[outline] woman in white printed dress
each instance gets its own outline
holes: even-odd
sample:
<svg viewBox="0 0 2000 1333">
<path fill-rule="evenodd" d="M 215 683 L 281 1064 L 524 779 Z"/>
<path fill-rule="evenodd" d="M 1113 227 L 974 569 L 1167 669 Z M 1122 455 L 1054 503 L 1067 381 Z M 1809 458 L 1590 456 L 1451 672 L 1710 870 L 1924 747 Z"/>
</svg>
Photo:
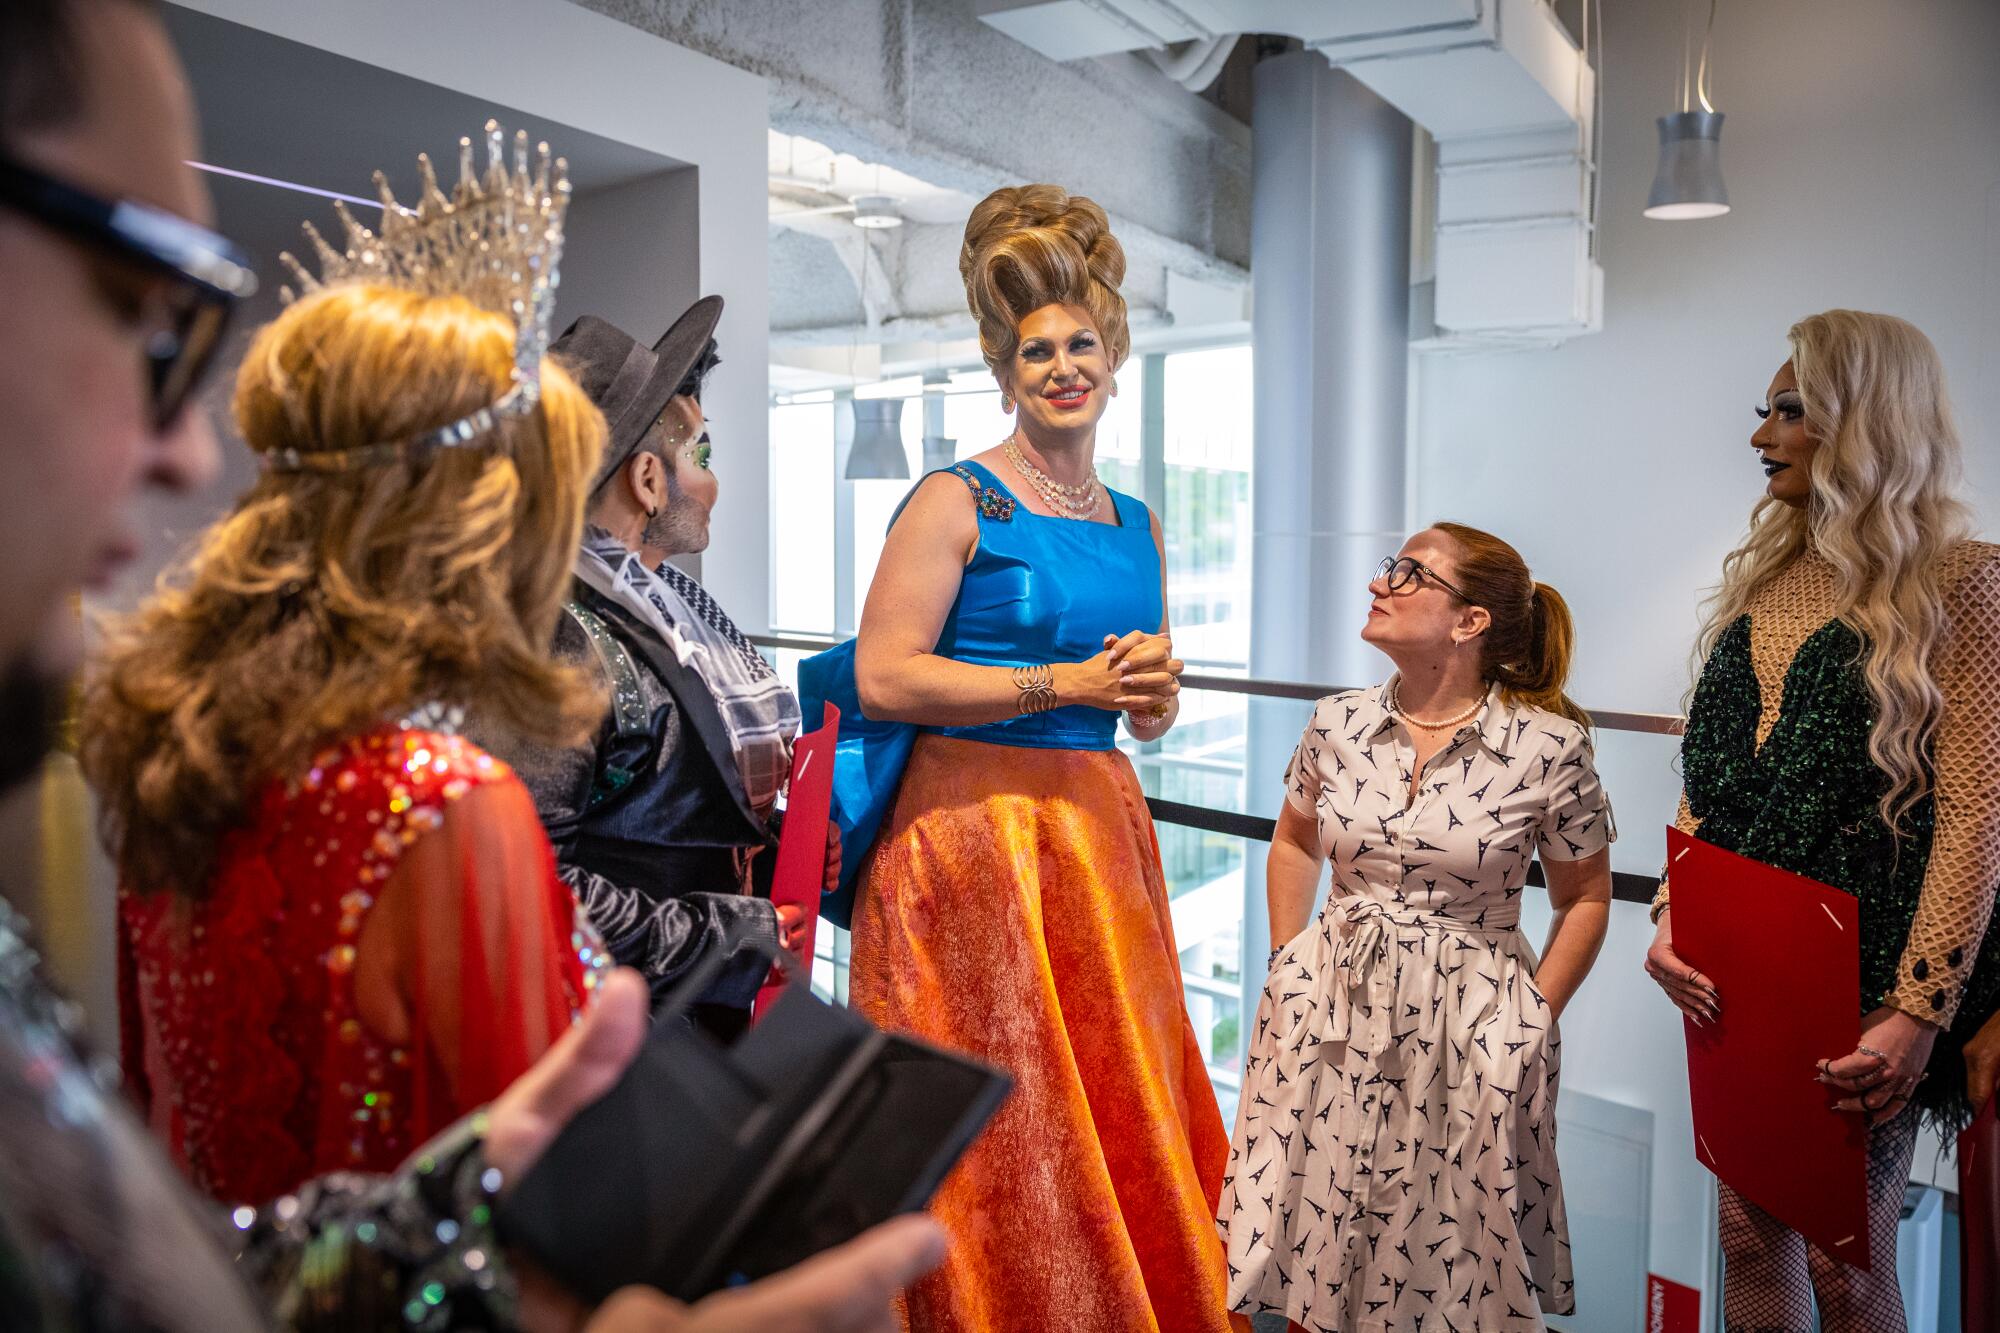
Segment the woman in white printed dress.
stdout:
<svg viewBox="0 0 2000 1333">
<path fill-rule="evenodd" d="M 1281 1314 L 1311 1333 L 1507 1333 L 1544 1328 L 1542 1314 L 1573 1312 L 1573 1284 L 1553 1125 L 1561 1045 L 1555 1020 L 1590 968 L 1607 927 L 1613 818 L 1594 768 L 1587 718 L 1563 693 L 1573 635 L 1568 609 L 1553 588 L 1535 582 L 1514 548 L 1484 532 L 1444 523 L 1414 536 L 1369 585 L 1374 598 L 1363 635 L 1397 665 L 1387 685 L 1322 699 L 1294 757 L 1267 874 L 1274 951 L 1252 1036 L 1219 1220 L 1227 1242 L 1232 1309 Z M 1541 962 L 1518 927 L 1521 894 L 1537 851 L 1545 868 L 1555 919 Z M 1332 862 L 1332 894 L 1313 922 L 1321 863 Z"/>
</svg>

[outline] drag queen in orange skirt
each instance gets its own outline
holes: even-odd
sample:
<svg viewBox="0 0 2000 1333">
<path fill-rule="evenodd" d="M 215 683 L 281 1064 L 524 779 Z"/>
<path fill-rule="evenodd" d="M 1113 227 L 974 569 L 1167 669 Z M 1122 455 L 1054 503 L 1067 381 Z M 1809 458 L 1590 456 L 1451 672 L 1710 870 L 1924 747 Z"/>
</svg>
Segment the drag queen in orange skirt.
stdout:
<svg viewBox="0 0 2000 1333">
<path fill-rule="evenodd" d="M 1229 1144 L 1182 999 L 1178 959 L 1156 839 L 1135 771 L 1114 742 L 1120 712 L 1135 735 L 1153 739 L 1173 723 L 1179 670 L 1166 629 L 1160 529 L 1144 504 L 1102 486 L 1092 466 L 1095 432 L 1129 343 L 1119 283 L 1125 261 L 1098 206 L 1045 185 L 996 191 L 973 212 L 960 261 L 985 356 L 1020 427 L 1001 445 L 923 481 L 890 532 L 855 646 L 854 675 L 866 717 L 919 724 L 906 770 L 866 866 L 854 915 L 850 1002 L 879 1024 L 969 1052 L 1012 1073 L 1015 1092 L 940 1191 L 934 1207 L 954 1242 L 944 1267 L 908 1294 L 910 1328 L 986 1333 L 1072 1328 L 1101 1333 L 1217 1333 L 1231 1326 L 1214 1212 Z"/>
</svg>

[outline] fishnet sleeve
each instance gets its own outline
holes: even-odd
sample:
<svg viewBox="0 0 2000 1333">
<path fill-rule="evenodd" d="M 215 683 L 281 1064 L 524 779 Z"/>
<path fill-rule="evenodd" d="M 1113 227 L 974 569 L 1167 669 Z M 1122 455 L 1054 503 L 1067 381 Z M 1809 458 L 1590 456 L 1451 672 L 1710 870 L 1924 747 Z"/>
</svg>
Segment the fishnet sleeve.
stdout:
<svg viewBox="0 0 2000 1333">
<path fill-rule="evenodd" d="M 1692 836 L 1698 835 L 1700 821 L 1692 813 L 1685 789 L 1679 801 L 1673 826 Z M 1650 913 L 1655 921 L 1670 902 L 1670 877 L 1669 868 L 1663 864 L 1657 889 L 1650 906 Z"/>
<path fill-rule="evenodd" d="M 1673 826 L 1691 836 L 1698 836 L 1701 821 L 1692 813 L 1689 800 L 1684 790 L 1680 798 Z"/>
<path fill-rule="evenodd" d="M 1912 928 L 1898 965 L 1897 982 L 1887 998 L 1896 1008 L 1943 1027 L 1951 1025 L 1989 923 L 2000 878 L 2000 786 L 1993 781 L 1995 763 L 2000 760 L 2000 547 L 1980 544 L 1971 548 L 1969 570 L 1946 591 L 1951 629 L 1941 652 L 1937 678 L 1944 700 L 1936 736 L 1936 821 L 1933 847 Z"/>
</svg>

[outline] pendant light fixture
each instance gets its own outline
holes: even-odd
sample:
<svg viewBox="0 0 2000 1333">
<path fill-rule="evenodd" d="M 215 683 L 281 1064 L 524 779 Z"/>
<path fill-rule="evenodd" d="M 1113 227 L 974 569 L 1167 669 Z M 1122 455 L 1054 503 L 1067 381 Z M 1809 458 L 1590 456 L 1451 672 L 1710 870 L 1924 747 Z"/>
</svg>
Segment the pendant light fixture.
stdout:
<svg viewBox="0 0 2000 1333">
<path fill-rule="evenodd" d="M 1661 154 L 1644 216 L 1662 220 L 1692 220 L 1719 216 L 1731 210 L 1720 164 L 1720 135 L 1725 114 L 1715 110 L 1709 95 L 1713 29 L 1718 0 L 1711 0 L 1710 12 L 1698 62 L 1691 61 L 1684 51 L 1679 111 L 1657 118 Z"/>
<path fill-rule="evenodd" d="M 901 419 L 904 400 L 900 398 L 851 399 L 848 404 L 854 428 L 843 476 L 848 480 L 871 479 L 908 479 L 910 475 L 909 461 L 902 442 Z M 872 323 L 867 298 L 867 273 L 870 248 L 865 233 L 861 237 L 861 274 L 860 287 L 864 324 Z"/>
<path fill-rule="evenodd" d="M 854 432 L 844 476 L 848 479 L 906 479 L 911 475 L 902 437 L 901 418 L 905 400 L 901 398 L 852 399 L 850 405 L 854 420 Z"/>
</svg>

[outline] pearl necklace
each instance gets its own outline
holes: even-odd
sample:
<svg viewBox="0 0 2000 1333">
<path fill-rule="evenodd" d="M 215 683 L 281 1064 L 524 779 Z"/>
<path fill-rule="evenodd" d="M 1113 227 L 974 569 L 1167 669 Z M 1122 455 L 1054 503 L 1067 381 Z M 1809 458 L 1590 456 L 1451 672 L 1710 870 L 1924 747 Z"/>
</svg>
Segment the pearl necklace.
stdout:
<svg viewBox="0 0 2000 1333">
<path fill-rule="evenodd" d="M 1017 445 L 1017 432 L 1003 442 L 1004 452 L 1013 466 L 1030 484 L 1053 512 L 1059 516 L 1076 520 L 1087 520 L 1095 517 L 1102 507 L 1102 495 L 1096 470 L 1092 468 L 1088 480 L 1078 486 L 1068 486 L 1056 481 L 1029 462 Z"/>
<path fill-rule="evenodd" d="M 1474 718 L 1486 702 L 1483 695 L 1474 701 L 1470 707 L 1458 716 L 1439 722 L 1427 722 L 1403 710 L 1399 704 L 1399 680 L 1391 683 L 1385 702 L 1387 709 L 1414 727 L 1426 730 L 1440 730 L 1455 729 Z"/>
</svg>

